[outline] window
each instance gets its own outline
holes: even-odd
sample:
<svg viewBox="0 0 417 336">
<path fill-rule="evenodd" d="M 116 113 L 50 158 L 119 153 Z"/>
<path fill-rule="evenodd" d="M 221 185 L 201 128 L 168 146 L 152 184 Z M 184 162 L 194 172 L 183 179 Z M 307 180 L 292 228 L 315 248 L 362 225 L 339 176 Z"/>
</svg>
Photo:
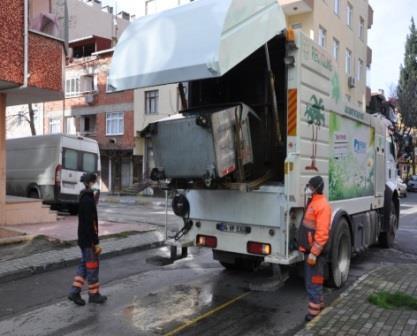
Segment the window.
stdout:
<svg viewBox="0 0 417 336">
<path fill-rule="evenodd" d="M 61 123 L 60 119 L 50 119 L 49 122 L 49 133 L 52 134 L 60 133 L 61 129 Z"/>
<path fill-rule="evenodd" d="M 345 60 L 345 73 L 349 75 L 351 74 L 352 60 L 352 52 L 348 49 L 346 49 Z"/>
<path fill-rule="evenodd" d="M 363 69 L 364 64 L 362 60 L 360 59 L 358 59 L 357 73 L 356 76 L 357 81 L 360 81 L 362 79 Z"/>
<path fill-rule="evenodd" d="M 67 79 L 65 83 L 65 93 L 66 97 L 72 97 L 76 96 L 80 94 L 80 78 L 73 78 L 71 79 Z"/>
<path fill-rule="evenodd" d="M 63 169 L 82 171 L 87 172 L 97 172 L 97 164 L 98 158 L 97 154 L 79 151 L 72 149 L 64 148 L 63 155 Z"/>
<path fill-rule="evenodd" d="M 95 88 L 94 81 L 94 76 L 92 75 L 82 75 L 79 80 L 80 92 L 82 93 L 93 92 Z"/>
<path fill-rule="evenodd" d="M 158 114 L 158 109 L 159 91 L 157 90 L 153 90 L 151 91 L 145 91 L 145 114 Z"/>
<path fill-rule="evenodd" d="M 76 133 L 76 129 L 75 118 L 73 117 L 68 117 L 66 120 L 66 134 L 75 135 Z"/>
<path fill-rule="evenodd" d="M 360 40 L 363 41 L 365 40 L 365 23 L 363 18 L 361 16 L 360 18 L 359 35 Z"/>
<path fill-rule="evenodd" d="M 63 158 L 63 168 L 65 169 L 74 170 L 78 170 L 78 153 L 76 150 L 64 149 Z"/>
<path fill-rule="evenodd" d="M 353 9 L 352 5 L 349 2 L 347 5 L 347 25 L 350 27 L 352 27 L 352 23 Z"/>
<path fill-rule="evenodd" d="M 336 60 L 338 60 L 339 57 L 340 43 L 336 38 L 333 38 L 333 51 L 332 49 L 333 58 Z"/>
<path fill-rule="evenodd" d="M 340 0 L 334 0 L 334 13 L 339 16 L 340 12 Z"/>
<path fill-rule="evenodd" d="M 323 48 L 327 47 L 326 46 L 326 42 L 327 36 L 326 38 L 327 33 L 326 29 L 320 26 L 319 29 L 319 45 Z"/>
<path fill-rule="evenodd" d="M 97 155 L 92 153 L 82 153 L 82 171 L 89 172 L 96 172 L 97 170 Z"/>
<path fill-rule="evenodd" d="M 123 112 L 112 112 L 110 113 L 106 113 L 106 134 L 107 136 L 116 135 L 123 135 L 124 133 L 124 116 Z"/>
</svg>

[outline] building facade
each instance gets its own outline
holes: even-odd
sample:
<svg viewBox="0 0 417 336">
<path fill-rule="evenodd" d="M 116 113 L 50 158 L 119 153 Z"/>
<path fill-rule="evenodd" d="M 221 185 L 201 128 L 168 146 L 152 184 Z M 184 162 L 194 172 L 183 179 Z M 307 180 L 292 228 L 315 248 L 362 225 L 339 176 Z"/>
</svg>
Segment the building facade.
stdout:
<svg viewBox="0 0 417 336">
<path fill-rule="evenodd" d="M 290 28 L 302 30 L 308 36 L 315 41 L 333 57 L 339 68 L 341 89 L 347 101 L 356 108 L 365 112 L 367 104 L 372 96 L 367 80 L 367 73 L 371 66 L 372 60 L 372 51 L 368 46 L 368 31 L 373 23 L 373 11 L 367 0 L 278 0 L 287 17 L 287 24 Z"/>
<path fill-rule="evenodd" d="M 65 55 L 64 41 L 59 33 L 63 29 L 58 24 L 56 18 L 51 11 L 50 1 L 44 0 L 3 0 L 0 9 L 0 21 L 2 25 L 2 30 L 0 38 L 0 226 L 9 223 L 8 208 L 6 197 L 6 106 L 13 106 L 22 103 L 26 104 L 58 99 L 63 96 L 63 71 Z M 23 206 L 22 212 L 26 211 Z"/>
<path fill-rule="evenodd" d="M 54 36 L 66 41 L 67 47 L 70 40 L 74 49 L 68 49 L 68 59 L 85 51 L 79 49 L 84 47 L 86 37 L 98 36 L 103 38 L 106 44 L 105 46 L 101 45 L 96 46 L 88 45 L 86 53 L 90 47 L 90 52 L 100 49 L 109 48 L 115 44 L 118 39 L 130 22 L 131 16 L 125 12 L 116 12 L 116 9 L 110 6 L 102 7 L 100 0 L 36 0 L 29 2 L 29 8 L 28 12 L 29 18 L 29 27 L 46 34 Z M 29 106 L 26 104 L 7 108 L 7 116 L 6 120 L 7 138 L 21 137 L 32 135 L 29 122 Z M 49 124 L 49 118 L 44 119 L 43 110 L 43 104 L 38 104 L 32 107 L 35 114 L 35 128 L 37 136 L 45 133 L 43 129 L 50 129 L 55 130 L 59 127 L 57 117 L 52 116 L 52 125 Z M 64 119 L 61 119 L 61 130 L 65 132 Z M 48 125 L 42 122 L 47 119 Z M 79 41 L 78 45 L 72 41 Z M 42 101 L 39 97 L 37 97 L 37 101 Z"/>
</svg>

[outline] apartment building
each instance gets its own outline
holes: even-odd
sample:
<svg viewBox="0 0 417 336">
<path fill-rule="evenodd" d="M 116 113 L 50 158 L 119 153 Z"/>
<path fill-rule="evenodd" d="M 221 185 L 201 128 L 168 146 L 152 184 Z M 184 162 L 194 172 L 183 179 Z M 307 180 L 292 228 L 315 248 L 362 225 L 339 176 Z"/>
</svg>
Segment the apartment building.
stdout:
<svg viewBox="0 0 417 336">
<path fill-rule="evenodd" d="M 6 198 L 6 178 L 5 174 L 6 166 L 6 106 L 39 102 L 57 99 L 63 96 L 63 73 L 65 50 L 63 41 L 59 32 L 62 30 L 55 17 L 51 12 L 50 0 L 3 0 L 0 9 L 0 20 L 2 27 L 0 42 L 0 225 L 22 222 L 35 219 L 34 209 L 15 199 Z M 65 17 L 61 20 L 65 25 Z"/>
<path fill-rule="evenodd" d="M 341 90 L 351 106 L 365 112 L 367 104 L 371 97 L 371 91 L 367 84 L 367 73 L 371 66 L 372 60 L 372 51 L 368 46 L 368 31 L 373 23 L 373 10 L 367 0 L 278 0 L 287 17 L 287 25 L 294 29 L 300 29 L 309 37 L 314 40 L 332 56 L 339 67 Z"/>
<path fill-rule="evenodd" d="M 178 113 L 182 108 L 178 91 L 178 84 L 167 85 L 144 89 L 135 90 L 134 97 L 134 124 L 135 144 L 134 153 L 142 158 L 142 174 L 145 180 L 149 177 L 149 173 L 154 166 L 152 146 L 151 142 L 141 136 L 141 132 L 148 124 L 168 116 Z M 152 15 L 162 11 L 189 3 L 194 0 L 146 0 L 142 2 L 143 8 L 139 11 L 145 15 Z"/>
<path fill-rule="evenodd" d="M 107 78 L 113 52 L 111 39 L 106 39 L 94 35 L 72 41 L 68 44 L 73 51 L 73 56 L 66 67 L 65 94 L 65 99 L 44 104 L 44 134 L 61 133 L 78 135 L 96 139 L 99 145 L 101 157 L 101 164 L 102 192 L 119 191 L 138 181 L 141 176 L 141 165 L 140 158 L 133 156 L 134 139 L 133 132 L 133 91 L 107 94 Z"/>
</svg>

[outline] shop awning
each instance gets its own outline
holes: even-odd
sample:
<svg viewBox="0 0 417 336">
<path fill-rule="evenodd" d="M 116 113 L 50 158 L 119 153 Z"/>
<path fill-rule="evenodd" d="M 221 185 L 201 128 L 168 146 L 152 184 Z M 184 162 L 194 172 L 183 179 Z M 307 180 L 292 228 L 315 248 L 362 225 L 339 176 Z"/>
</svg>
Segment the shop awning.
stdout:
<svg viewBox="0 0 417 336">
<path fill-rule="evenodd" d="M 131 23 L 122 35 L 115 49 L 109 76 L 109 87 L 112 92 L 206 78 L 219 77 L 223 75 L 272 38 L 286 28 L 286 21 L 283 11 L 276 0 L 198 0 L 186 5 L 154 15 L 141 18 Z"/>
</svg>

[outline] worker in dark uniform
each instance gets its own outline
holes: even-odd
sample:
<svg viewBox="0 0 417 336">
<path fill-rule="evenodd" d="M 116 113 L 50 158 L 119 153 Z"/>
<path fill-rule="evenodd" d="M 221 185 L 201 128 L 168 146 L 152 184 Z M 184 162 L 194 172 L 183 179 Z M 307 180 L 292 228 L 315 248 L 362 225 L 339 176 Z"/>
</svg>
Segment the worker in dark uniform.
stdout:
<svg viewBox="0 0 417 336">
<path fill-rule="evenodd" d="M 79 198 L 78 231 L 78 244 L 81 250 L 81 260 L 74 278 L 71 290 L 68 298 L 76 304 L 81 306 L 86 305 L 80 294 L 86 279 L 88 283 L 89 303 L 94 303 L 103 304 L 108 298 L 100 294 L 99 273 L 99 256 L 102 250 L 99 246 L 98 231 L 98 221 L 96 205 L 98 201 L 98 192 L 92 189 L 97 179 L 97 175 L 90 173 L 86 173 L 81 178 L 81 182 L 83 182 L 86 188 L 81 191 Z"/>
<path fill-rule="evenodd" d="M 323 291 L 325 258 L 322 254 L 325 247 L 328 241 L 332 211 L 331 207 L 326 198 L 323 194 L 324 182 L 321 176 L 315 176 L 307 183 L 306 192 L 308 196 L 308 201 L 302 223 L 300 227 L 298 240 L 299 244 L 299 250 L 305 254 L 305 283 L 309 301 L 308 306 L 308 312 L 305 318 L 308 322 L 316 317 L 324 308 L 324 300 Z"/>
</svg>

